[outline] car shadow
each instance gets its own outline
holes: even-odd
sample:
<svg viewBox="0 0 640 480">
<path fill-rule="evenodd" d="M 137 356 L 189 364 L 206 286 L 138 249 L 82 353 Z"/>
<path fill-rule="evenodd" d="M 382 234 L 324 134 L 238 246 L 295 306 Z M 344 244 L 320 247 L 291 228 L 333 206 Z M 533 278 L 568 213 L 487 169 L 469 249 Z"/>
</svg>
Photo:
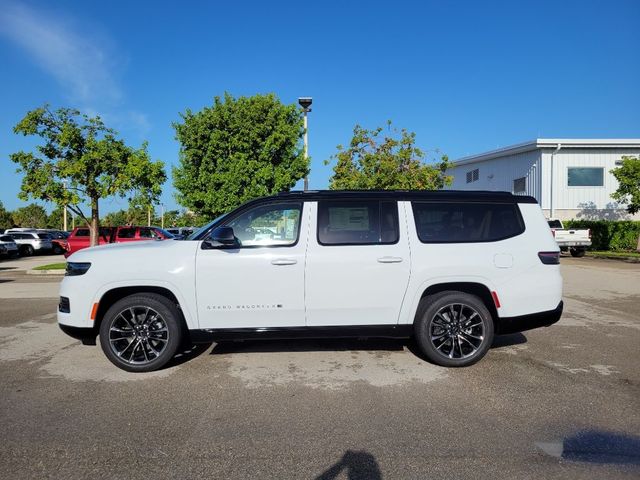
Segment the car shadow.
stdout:
<svg viewBox="0 0 640 480">
<path fill-rule="evenodd" d="M 347 450 L 340 459 L 315 478 L 315 480 L 332 480 L 339 477 L 344 478 L 341 474 L 344 471 L 348 480 L 381 480 L 382 476 L 380 468 L 374 456 L 366 451 L 359 451 Z"/>
<path fill-rule="evenodd" d="M 640 466 L 640 436 L 599 430 L 583 430 L 575 433 L 558 442 L 536 442 L 537 446 L 546 453 L 557 458 L 570 461 L 597 464 L 610 464 Z"/>
<path fill-rule="evenodd" d="M 173 368 L 188 362 L 196 358 L 208 350 L 214 342 L 210 343 L 206 343 L 189 345 L 185 345 L 179 349 L 175 356 L 165 365 L 159 370 L 161 370 Z"/>
<path fill-rule="evenodd" d="M 3 283 L 12 282 L 16 280 L 11 278 L 9 279 L 0 279 L 0 283 Z"/>
<path fill-rule="evenodd" d="M 522 333 L 512 333 L 514 334 L 496 335 L 492 344 L 491 349 L 496 349 L 518 345 L 523 344 L 527 342 L 527 337 Z"/>
<path fill-rule="evenodd" d="M 296 352 L 337 351 L 402 351 L 407 340 L 369 338 L 361 338 L 329 339 L 260 340 L 223 341 L 216 344 L 210 354 L 217 355 L 232 353 Z"/>
</svg>

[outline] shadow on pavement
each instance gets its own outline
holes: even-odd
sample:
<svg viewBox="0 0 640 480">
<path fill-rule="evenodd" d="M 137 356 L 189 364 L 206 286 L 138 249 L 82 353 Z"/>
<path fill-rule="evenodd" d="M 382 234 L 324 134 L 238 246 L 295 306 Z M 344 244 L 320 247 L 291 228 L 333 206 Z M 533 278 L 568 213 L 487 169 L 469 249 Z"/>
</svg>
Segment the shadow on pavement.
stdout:
<svg viewBox="0 0 640 480">
<path fill-rule="evenodd" d="M 381 480 L 382 476 L 379 466 L 373 455 L 365 451 L 357 451 L 347 450 L 341 459 L 315 478 L 315 480 L 332 480 L 337 478 L 345 470 L 348 480 Z"/>
<path fill-rule="evenodd" d="M 217 343 L 211 352 L 212 355 L 219 354 L 247 352 L 295 352 L 332 351 L 349 351 L 353 350 L 360 351 L 402 351 L 406 341 L 402 340 L 386 339 L 307 339 L 285 340 L 260 340 L 226 341 Z"/>
<path fill-rule="evenodd" d="M 514 334 L 500 335 L 496 335 L 492 344 L 491 349 L 497 349 L 510 346 L 523 344 L 527 342 L 527 339 L 525 335 L 521 333 L 512 333 Z"/>
<path fill-rule="evenodd" d="M 562 447 L 562 458 L 567 460 L 602 464 L 619 464 L 640 466 L 640 437 L 630 435 L 592 430 L 579 432 L 572 436 L 564 439 Z"/>
<path fill-rule="evenodd" d="M 206 343 L 204 344 L 197 344 L 185 346 L 178 351 L 178 352 L 161 370 L 173 368 L 182 364 L 190 361 L 194 359 L 202 354 L 211 347 L 212 343 Z"/>
</svg>

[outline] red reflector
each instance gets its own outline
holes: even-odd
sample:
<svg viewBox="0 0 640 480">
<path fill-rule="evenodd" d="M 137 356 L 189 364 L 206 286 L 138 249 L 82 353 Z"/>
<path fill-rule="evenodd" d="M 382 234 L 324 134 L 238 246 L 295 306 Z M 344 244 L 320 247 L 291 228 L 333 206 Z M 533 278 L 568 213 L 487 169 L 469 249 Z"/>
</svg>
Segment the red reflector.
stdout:
<svg viewBox="0 0 640 480">
<path fill-rule="evenodd" d="M 95 320 L 96 315 L 97 313 L 99 303 L 94 303 L 92 307 L 90 318 L 92 321 Z"/>
<path fill-rule="evenodd" d="M 492 291 L 491 294 L 496 308 L 500 308 L 501 306 L 497 293 L 498 292 Z"/>
</svg>

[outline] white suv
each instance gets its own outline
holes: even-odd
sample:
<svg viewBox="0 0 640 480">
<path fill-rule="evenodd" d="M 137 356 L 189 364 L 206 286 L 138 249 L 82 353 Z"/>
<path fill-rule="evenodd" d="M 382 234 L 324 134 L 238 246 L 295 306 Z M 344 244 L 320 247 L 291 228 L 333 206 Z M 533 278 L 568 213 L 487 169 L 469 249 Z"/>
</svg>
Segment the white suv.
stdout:
<svg viewBox="0 0 640 480">
<path fill-rule="evenodd" d="M 98 335 L 104 352 L 115 365 L 129 371 L 152 371 L 168 363 L 184 340 L 196 343 L 237 339 L 345 337 L 414 337 L 427 358 L 441 366 L 467 366 L 484 357 L 495 335 L 557 323 L 563 310 L 558 247 L 534 198 L 499 192 L 322 191 L 314 192 L 293 192 L 255 200 L 208 224 L 183 242 L 141 242 L 109 245 L 81 250 L 68 258 L 67 275 L 61 285 L 58 321 L 63 331 L 92 345 Z"/>
</svg>

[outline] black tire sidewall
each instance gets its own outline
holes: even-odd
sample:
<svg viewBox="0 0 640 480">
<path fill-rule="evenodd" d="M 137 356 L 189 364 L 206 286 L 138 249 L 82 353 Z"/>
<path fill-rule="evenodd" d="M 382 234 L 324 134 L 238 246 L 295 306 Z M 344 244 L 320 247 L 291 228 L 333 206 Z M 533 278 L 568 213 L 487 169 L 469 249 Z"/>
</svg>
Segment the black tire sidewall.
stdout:
<svg viewBox="0 0 640 480">
<path fill-rule="evenodd" d="M 474 295 L 462 292 L 443 292 L 436 295 L 423 298 L 415 324 L 415 333 L 416 341 L 421 350 L 430 361 L 438 365 L 448 367 L 462 367 L 472 365 L 484 357 L 493 342 L 494 332 L 494 326 L 491 314 L 482 300 Z M 439 353 L 432 344 L 430 338 L 430 327 L 436 312 L 446 305 L 453 303 L 461 303 L 469 305 L 479 313 L 484 323 L 485 334 L 483 342 L 477 352 L 471 357 L 460 359 L 451 359 Z"/>
<path fill-rule="evenodd" d="M 168 298 L 155 294 L 145 294 L 141 293 L 128 296 L 114 303 L 105 314 L 100 325 L 99 336 L 102 349 L 109 360 L 118 367 L 129 372 L 148 372 L 158 370 L 168 363 L 175 355 L 182 342 L 183 334 L 178 308 Z M 168 326 L 169 340 L 167 345 L 159 357 L 146 364 L 134 365 L 124 362 L 112 351 L 109 339 L 110 326 L 117 315 L 122 311 L 132 306 L 148 306 L 157 311 L 163 318 Z"/>
</svg>

